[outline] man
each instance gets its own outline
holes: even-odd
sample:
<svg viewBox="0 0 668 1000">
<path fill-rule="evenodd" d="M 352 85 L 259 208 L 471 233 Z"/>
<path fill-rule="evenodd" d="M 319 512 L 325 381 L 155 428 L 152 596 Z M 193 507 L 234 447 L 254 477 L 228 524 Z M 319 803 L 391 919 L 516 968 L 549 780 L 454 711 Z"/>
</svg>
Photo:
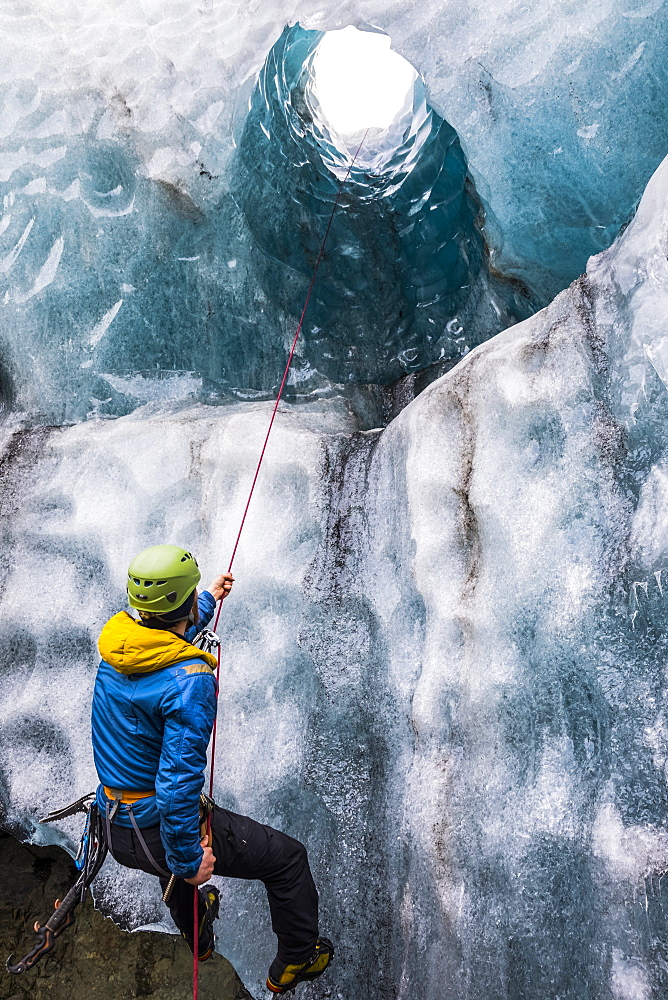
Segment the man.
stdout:
<svg viewBox="0 0 668 1000">
<path fill-rule="evenodd" d="M 129 605 L 139 613 L 138 620 L 125 610 L 109 619 L 99 638 L 100 662 L 93 699 L 92 730 L 95 764 L 100 782 L 96 802 L 106 819 L 110 851 L 118 862 L 159 876 L 164 891 L 172 874 L 177 876 L 168 904 L 173 920 L 194 951 L 194 892 L 199 892 L 198 956 L 202 962 L 211 956 L 214 946 L 213 924 L 218 912 L 218 890 L 206 884 L 212 874 L 263 881 L 279 946 L 266 982 L 274 993 L 287 993 L 300 982 L 323 974 L 335 952 L 330 940 L 318 936 L 318 898 L 304 845 L 282 833 L 216 806 L 211 817 L 212 845 L 200 835 L 200 800 L 208 745 L 216 713 L 215 657 L 190 644 L 211 619 L 217 601 L 226 598 L 234 584 L 231 574 L 220 575 L 202 595 L 196 591 L 201 575 L 194 557 L 186 550 L 169 544 L 144 549 L 129 565 L 127 588 Z"/>
</svg>

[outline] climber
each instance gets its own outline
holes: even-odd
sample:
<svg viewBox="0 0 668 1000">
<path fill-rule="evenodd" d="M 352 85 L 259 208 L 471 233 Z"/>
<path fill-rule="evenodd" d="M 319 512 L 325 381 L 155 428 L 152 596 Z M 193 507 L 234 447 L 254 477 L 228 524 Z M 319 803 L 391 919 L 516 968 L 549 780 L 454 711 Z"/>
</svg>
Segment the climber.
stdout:
<svg viewBox="0 0 668 1000">
<path fill-rule="evenodd" d="M 106 825 L 108 845 L 114 858 L 123 865 L 158 875 L 164 891 L 172 874 L 177 876 L 168 904 L 173 920 L 190 947 L 194 951 L 194 892 L 199 892 L 198 960 L 208 960 L 214 949 L 213 923 L 219 911 L 218 889 L 207 884 L 212 874 L 263 881 L 267 892 L 273 929 L 278 939 L 277 954 L 270 967 L 266 986 L 274 993 L 287 993 L 302 981 L 317 978 L 328 966 L 335 952 L 329 939 L 318 936 L 318 897 L 303 844 L 278 831 L 214 805 L 211 817 L 211 845 L 201 833 L 200 796 L 217 702 L 214 656 L 190 644 L 211 619 L 217 601 L 227 598 L 233 586 L 232 574 L 222 574 L 200 595 L 196 589 L 201 577 L 196 561 L 189 551 L 169 544 L 144 549 L 130 564 L 127 583 L 128 601 L 140 619 L 123 610 L 106 623 L 98 640 L 101 658 L 93 696 L 92 731 L 94 758 L 99 780 L 97 803 Z"/>
</svg>

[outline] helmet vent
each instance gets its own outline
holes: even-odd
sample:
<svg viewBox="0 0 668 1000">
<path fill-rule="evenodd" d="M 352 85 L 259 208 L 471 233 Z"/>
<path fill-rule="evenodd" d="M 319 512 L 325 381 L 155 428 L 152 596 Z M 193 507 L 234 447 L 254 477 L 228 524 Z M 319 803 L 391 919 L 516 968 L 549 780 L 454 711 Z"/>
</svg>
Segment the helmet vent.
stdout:
<svg viewBox="0 0 668 1000">
<path fill-rule="evenodd" d="M 147 588 L 153 586 L 153 581 L 147 581 L 149 580 L 145 581 L 144 582 L 144 587 Z"/>
<path fill-rule="evenodd" d="M 157 581 L 156 582 L 156 586 L 162 586 L 166 584 L 168 582 L 165 580 L 159 580 Z"/>
<path fill-rule="evenodd" d="M 177 596 L 177 591 L 173 591 L 166 595 L 166 599 L 171 603 L 175 603 Z"/>
<path fill-rule="evenodd" d="M 135 585 L 139 586 L 141 585 L 141 581 L 139 579 L 133 578 Z"/>
</svg>

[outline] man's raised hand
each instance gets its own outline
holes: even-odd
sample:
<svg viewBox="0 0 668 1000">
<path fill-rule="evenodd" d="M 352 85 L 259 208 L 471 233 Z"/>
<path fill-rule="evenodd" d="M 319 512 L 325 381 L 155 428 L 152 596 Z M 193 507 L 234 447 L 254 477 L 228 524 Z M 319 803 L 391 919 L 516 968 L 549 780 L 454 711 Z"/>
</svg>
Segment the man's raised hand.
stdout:
<svg viewBox="0 0 668 1000">
<path fill-rule="evenodd" d="M 234 578 L 231 573 L 224 573 L 217 577 L 211 584 L 208 589 L 216 601 L 227 598 L 232 588 Z"/>
</svg>

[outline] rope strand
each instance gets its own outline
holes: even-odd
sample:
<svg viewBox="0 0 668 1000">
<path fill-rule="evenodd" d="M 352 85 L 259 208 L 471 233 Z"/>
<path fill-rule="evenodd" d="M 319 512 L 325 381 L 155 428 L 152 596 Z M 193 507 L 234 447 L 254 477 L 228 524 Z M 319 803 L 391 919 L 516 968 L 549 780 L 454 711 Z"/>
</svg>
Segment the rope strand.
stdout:
<svg viewBox="0 0 668 1000">
<path fill-rule="evenodd" d="M 193 917 L 193 940 L 194 944 L 193 959 L 193 1000 L 198 1000 L 199 992 L 198 973 L 199 957 L 198 953 L 199 949 L 199 889 L 195 885 L 194 890 Z"/>
<path fill-rule="evenodd" d="M 368 132 L 366 131 L 348 168 L 344 178 L 340 184 L 319 252 L 305 301 L 292 343 L 288 358 L 258 462 L 232 553 L 227 573 L 231 572 L 246 519 L 278 408 L 286 382 L 311 296 L 334 217 L 342 192 Z M 214 627 L 215 631 L 220 613 L 220 606 Z"/>
<path fill-rule="evenodd" d="M 250 490 L 236 538 L 228 568 L 228 574 L 232 569 L 241 537 L 272 429 L 294 355 L 318 272 L 324 253 L 325 247 L 342 192 L 368 133 L 367 129 L 350 163 L 338 190 L 321 245 L 305 301 L 291 347 L 257 465 Z M 210 778 L 209 787 L 209 795 L 213 798 L 213 791 L 217 726 L 217 716 L 212 733 Z M 216 680 L 218 686 L 220 677 L 221 649 L 220 644 L 217 648 L 217 665 Z M 223 603 L 222 599 L 218 604 L 213 631 L 217 630 Z"/>
<path fill-rule="evenodd" d="M 292 343 L 255 472 L 234 545 L 227 572 L 231 572 L 263 461 L 278 408 L 288 376 L 304 320 L 335 214 L 345 185 L 368 133 L 367 128 L 340 184 L 320 248 L 304 304 Z M 193 973 L 193 1000 L 198 1000 L 198 954 L 199 946 L 198 907 L 198 891 L 195 887 L 194 900 L 194 921 L 193 932 L 194 950 Z M 215 760 L 217 729 L 217 712 L 212 731 L 209 794 L 213 798 Z M 221 666 L 221 648 L 219 643 L 217 650 L 216 694 L 218 694 Z M 218 603 L 213 632 L 217 630 L 223 603 L 222 598 Z M 211 844 L 211 814 L 207 822 L 208 839 Z"/>
</svg>

